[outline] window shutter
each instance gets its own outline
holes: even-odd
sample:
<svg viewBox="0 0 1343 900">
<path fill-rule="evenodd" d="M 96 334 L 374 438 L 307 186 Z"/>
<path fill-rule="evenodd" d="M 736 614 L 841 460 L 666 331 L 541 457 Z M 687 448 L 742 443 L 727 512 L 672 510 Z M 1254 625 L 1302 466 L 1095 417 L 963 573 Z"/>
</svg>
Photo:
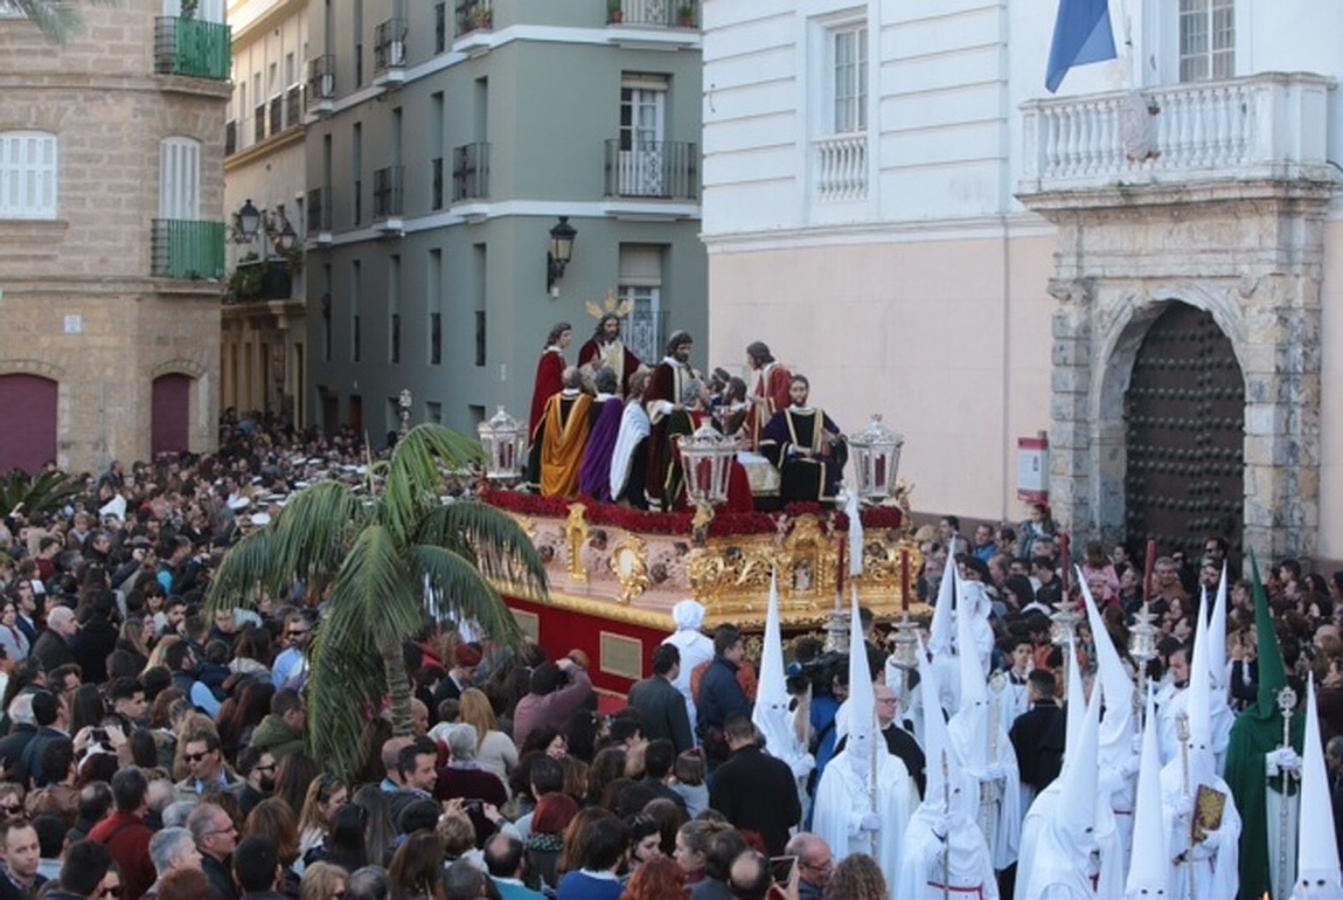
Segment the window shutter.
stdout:
<svg viewBox="0 0 1343 900">
<path fill-rule="evenodd" d="M 57 141 L 55 135 L 39 132 L 0 132 L 0 218 L 19 219 L 54 219 L 57 215 L 57 196 L 58 164 Z"/>
<path fill-rule="evenodd" d="M 199 220 L 200 190 L 200 143 L 191 138 L 173 137 L 162 140 L 161 147 L 160 195 L 160 219 Z"/>
</svg>

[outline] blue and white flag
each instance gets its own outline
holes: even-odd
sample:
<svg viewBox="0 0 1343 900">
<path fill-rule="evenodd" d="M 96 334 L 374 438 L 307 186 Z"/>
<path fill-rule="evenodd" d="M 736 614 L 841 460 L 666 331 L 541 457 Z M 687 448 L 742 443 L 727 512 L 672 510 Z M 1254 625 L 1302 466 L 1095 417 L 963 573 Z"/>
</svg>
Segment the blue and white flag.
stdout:
<svg viewBox="0 0 1343 900">
<path fill-rule="evenodd" d="M 1108 0 L 1060 0 L 1050 53 L 1045 85 L 1048 91 L 1054 94 L 1071 67 L 1117 58 L 1108 5 Z"/>
</svg>

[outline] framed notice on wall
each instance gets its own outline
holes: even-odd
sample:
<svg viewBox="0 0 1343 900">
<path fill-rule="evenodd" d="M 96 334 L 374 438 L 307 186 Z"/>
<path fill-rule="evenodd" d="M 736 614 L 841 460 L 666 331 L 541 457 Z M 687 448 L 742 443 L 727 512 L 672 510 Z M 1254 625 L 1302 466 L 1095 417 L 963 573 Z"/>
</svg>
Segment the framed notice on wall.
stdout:
<svg viewBox="0 0 1343 900">
<path fill-rule="evenodd" d="M 1017 497 L 1027 504 L 1048 503 L 1049 456 L 1048 439 L 1046 432 L 1039 432 L 1036 437 L 1027 437 L 1017 438 Z"/>
</svg>

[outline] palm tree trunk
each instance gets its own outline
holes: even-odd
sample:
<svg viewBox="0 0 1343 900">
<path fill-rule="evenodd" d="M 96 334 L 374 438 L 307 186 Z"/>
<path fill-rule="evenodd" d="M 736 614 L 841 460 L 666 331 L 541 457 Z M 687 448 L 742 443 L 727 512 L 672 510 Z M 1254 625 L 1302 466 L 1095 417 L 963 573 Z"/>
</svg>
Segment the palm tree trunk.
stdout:
<svg viewBox="0 0 1343 900">
<path fill-rule="evenodd" d="M 389 646 L 384 646 L 381 652 L 387 684 L 392 716 L 393 736 L 399 737 L 412 735 L 411 685 L 407 672 L 402 648 L 399 643 Z"/>
</svg>

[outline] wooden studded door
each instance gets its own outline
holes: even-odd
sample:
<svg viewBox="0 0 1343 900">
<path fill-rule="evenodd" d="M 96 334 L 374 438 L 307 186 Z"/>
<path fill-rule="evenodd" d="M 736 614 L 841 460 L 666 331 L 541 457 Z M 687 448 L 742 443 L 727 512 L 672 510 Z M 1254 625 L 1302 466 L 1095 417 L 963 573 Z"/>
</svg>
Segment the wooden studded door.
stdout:
<svg viewBox="0 0 1343 900">
<path fill-rule="evenodd" d="M 151 415 L 151 454 L 156 460 L 160 455 L 186 452 L 189 448 L 190 406 L 190 394 L 192 379 L 187 374 L 171 373 L 155 378 L 152 384 Z"/>
<path fill-rule="evenodd" d="M 30 474 L 38 472 L 44 464 L 55 459 L 57 454 L 58 386 L 56 381 L 29 374 L 0 374 L 0 469 L 3 475 L 16 467 Z"/>
<path fill-rule="evenodd" d="M 1231 343 L 1207 312 L 1173 301 L 1152 326 L 1137 353 L 1125 401 L 1127 468 L 1125 481 L 1127 538 L 1136 545 L 1154 538 L 1162 554 L 1181 549 L 1189 559 L 1198 560 L 1206 537 L 1217 534 L 1229 541 L 1233 557 L 1241 554 L 1244 490 L 1244 380 Z"/>
</svg>

